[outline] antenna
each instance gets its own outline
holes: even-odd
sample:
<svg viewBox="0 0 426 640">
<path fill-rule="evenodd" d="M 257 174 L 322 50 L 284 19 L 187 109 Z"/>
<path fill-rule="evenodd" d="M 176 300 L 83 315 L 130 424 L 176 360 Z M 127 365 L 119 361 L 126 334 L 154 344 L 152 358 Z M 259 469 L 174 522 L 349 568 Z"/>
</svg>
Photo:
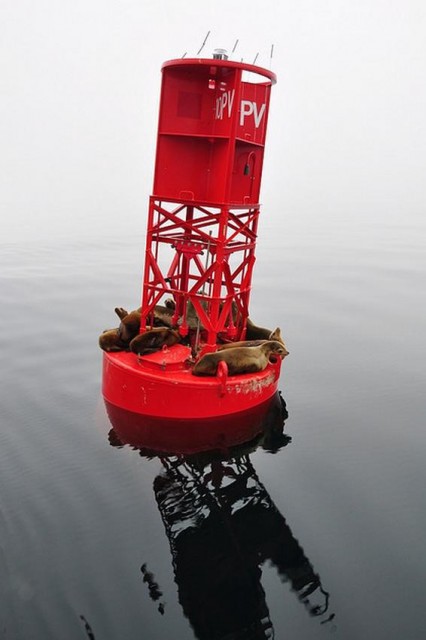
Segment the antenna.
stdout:
<svg viewBox="0 0 426 640">
<path fill-rule="evenodd" d="M 270 69 L 272 65 L 273 52 L 274 50 L 274 44 L 271 45 L 270 58 Z"/>
<path fill-rule="evenodd" d="M 181 57 L 181 58 L 185 58 L 187 54 L 187 52 L 185 52 Z"/>
<path fill-rule="evenodd" d="M 259 53 L 256 53 L 256 55 L 254 59 L 252 64 L 254 65 L 255 64 L 258 57 Z"/>
<path fill-rule="evenodd" d="M 235 51 L 239 41 L 239 39 L 237 39 L 231 52 L 232 55 Z"/>
<path fill-rule="evenodd" d="M 200 54 L 205 45 L 210 33 L 210 30 L 209 30 L 202 44 L 202 45 L 198 51 L 197 54 L 198 55 Z"/>
</svg>

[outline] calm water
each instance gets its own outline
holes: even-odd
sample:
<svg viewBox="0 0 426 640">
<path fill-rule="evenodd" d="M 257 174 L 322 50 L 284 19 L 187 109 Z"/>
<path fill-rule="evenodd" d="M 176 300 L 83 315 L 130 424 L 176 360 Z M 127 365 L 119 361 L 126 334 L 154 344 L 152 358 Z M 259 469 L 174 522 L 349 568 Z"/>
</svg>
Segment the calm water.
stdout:
<svg viewBox="0 0 426 640">
<path fill-rule="evenodd" d="M 137 237 L 113 240 L 53 241 L 2 245 L 0 275 L 2 382 L 0 389 L 2 411 L 0 483 L 1 638 L 12 640 L 134 640 L 270 638 L 297 640 L 340 638 L 344 640 L 420 640 L 426 635 L 426 531 L 425 336 L 425 281 L 424 222 L 385 223 L 362 221 L 304 227 L 302 222 L 289 233 L 277 235 L 265 220 L 261 229 L 250 315 L 260 324 L 281 328 L 291 353 L 283 365 L 280 388 L 288 409 L 283 437 L 228 452 L 228 457 L 161 458 L 119 444 L 111 429 L 100 392 L 101 353 L 96 344 L 99 332 L 116 324 L 113 307 L 137 307 L 140 292 L 142 241 Z"/>
</svg>

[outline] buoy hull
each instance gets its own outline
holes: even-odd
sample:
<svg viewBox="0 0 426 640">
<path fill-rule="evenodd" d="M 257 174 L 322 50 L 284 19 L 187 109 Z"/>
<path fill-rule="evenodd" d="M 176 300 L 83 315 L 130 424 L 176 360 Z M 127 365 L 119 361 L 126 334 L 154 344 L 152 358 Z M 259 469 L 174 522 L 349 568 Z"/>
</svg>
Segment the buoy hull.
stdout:
<svg viewBox="0 0 426 640">
<path fill-rule="evenodd" d="M 188 363 L 190 352 L 189 348 L 181 345 L 176 345 L 167 350 L 140 357 L 128 352 L 103 353 L 103 381 L 102 392 L 106 401 L 118 408 L 156 420 L 175 420 L 194 421 L 224 418 L 237 414 L 250 411 L 269 400 L 277 390 L 281 364 L 281 360 L 268 364 L 267 368 L 261 372 L 224 377 L 212 376 L 200 377 L 194 376 Z"/>
</svg>

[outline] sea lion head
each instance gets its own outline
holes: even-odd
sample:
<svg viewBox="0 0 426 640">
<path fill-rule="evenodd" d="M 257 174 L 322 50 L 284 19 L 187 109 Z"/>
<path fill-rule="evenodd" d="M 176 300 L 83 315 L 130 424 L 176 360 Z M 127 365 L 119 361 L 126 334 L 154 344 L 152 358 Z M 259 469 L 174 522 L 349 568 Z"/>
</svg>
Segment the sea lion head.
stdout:
<svg viewBox="0 0 426 640">
<path fill-rule="evenodd" d="M 101 349 L 107 352 L 116 352 L 126 350 L 127 346 L 126 344 L 122 342 L 118 333 L 118 329 L 111 329 L 103 332 L 99 337 L 99 345 Z"/>
<path fill-rule="evenodd" d="M 118 328 L 118 333 L 122 341 L 128 344 L 134 337 L 138 335 L 140 326 L 141 318 L 141 311 L 135 310 L 123 317 Z"/>
<path fill-rule="evenodd" d="M 171 298 L 167 298 L 164 303 L 165 307 L 171 310 L 175 310 L 176 306 L 175 301 Z"/>
<path fill-rule="evenodd" d="M 271 340 L 266 342 L 260 347 L 269 358 L 269 362 L 276 362 L 279 356 L 283 360 L 289 353 L 284 344 L 276 340 Z"/>
</svg>

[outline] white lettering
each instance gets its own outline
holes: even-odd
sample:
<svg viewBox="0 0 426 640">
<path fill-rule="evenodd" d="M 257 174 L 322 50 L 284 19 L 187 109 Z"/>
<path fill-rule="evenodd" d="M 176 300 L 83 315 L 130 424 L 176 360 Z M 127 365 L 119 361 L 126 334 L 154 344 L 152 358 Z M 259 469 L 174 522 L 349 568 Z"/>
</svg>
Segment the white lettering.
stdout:
<svg viewBox="0 0 426 640">
<path fill-rule="evenodd" d="M 222 120 L 225 112 L 230 117 L 232 112 L 232 108 L 235 94 L 235 88 L 234 90 L 225 92 L 220 96 L 216 100 L 215 118 Z"/>
<path fill-rule="evenodd" d="M 243 100 L 241 101 L 240 118 L 240 126 L 244 126 L 245 118 L 252 115 L 254 119 L 255 128 L 259 127 L 265 113 L 266 107 L 266 103 L 262 104 L 259 109 L 255 101 Z M 234 90 L 223 92 L 220 96 L 216 98 L 215 115 L 216 119 L 222 120 L 225 114 L 229 118 L 231 117 L 235 95 L 235 88 Z"/>
<path fill-rule="evenodd" d="M 222 94 L 221 101 L 221 112 L 223 115 L 223 112 L 227 104 L 228 100 L 228 92 L 226 92 Z"/>
<path fill-rule="evenodd" d="M 266 103 L 262 104 L 259 114 L 257 111 L 257 106 L 255 102 L 253 105 L 254 109 L 254 113 L 255 127 L 258 128 L 263 117 L 266 106 Z"/>
<path fill-rule="evenodd" d="M 265 112 L 266 107 L 266 103 L 263 103 L 259 111 L 257 104 L 253 101 L 243 100 L 241 101 L 240 122 L 240 126 L 244 126 L 245 117 L 253 114 L 254 118 L 255 128 L 258 128 Z"/>
<path fill-rule="evenodd" d="M 235 89 L 233 90 L 228 92 L 228 117 L 232 116 L 231 115 L 234 97 L 235 95 Z"/>
<path fill-rule="evenodd" d="M 240 126 L 243 126 L 245 117 L 252 114 L 253 112 L 253 106 L 255 103 L 250 101 L 244 100 L 242 100 L 241 103 L 240 124 Z"/>
</svg>

